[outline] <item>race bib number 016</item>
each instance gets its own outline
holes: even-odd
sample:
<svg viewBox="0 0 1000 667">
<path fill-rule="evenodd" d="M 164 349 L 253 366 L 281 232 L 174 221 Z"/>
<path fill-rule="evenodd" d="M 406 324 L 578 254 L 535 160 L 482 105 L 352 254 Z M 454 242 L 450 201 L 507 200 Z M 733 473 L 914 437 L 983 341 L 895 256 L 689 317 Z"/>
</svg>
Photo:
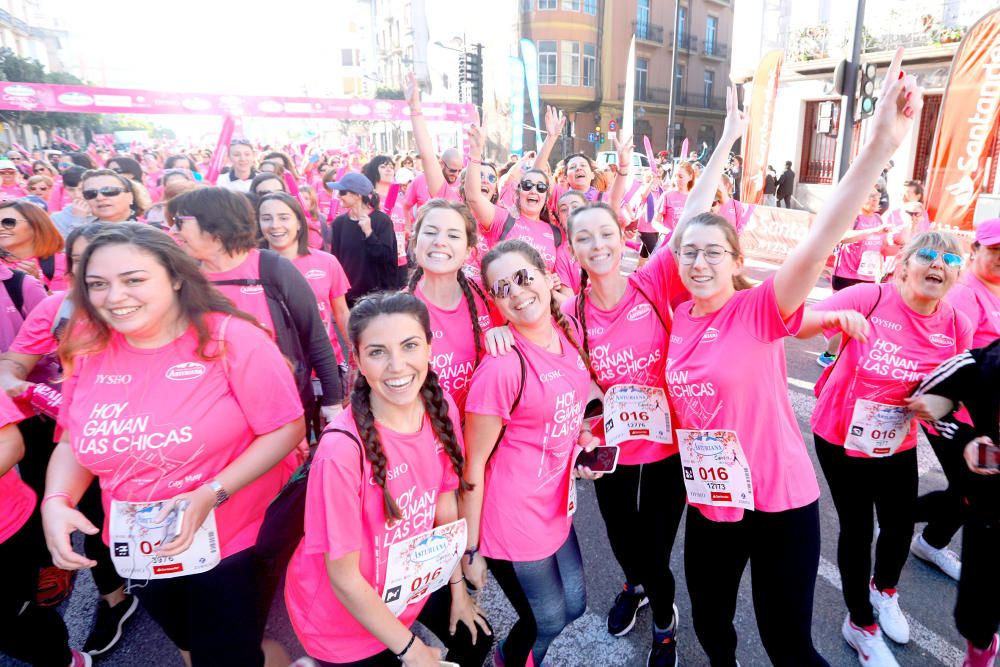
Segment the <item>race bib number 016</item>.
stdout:
<svg viewBox="0 0 1000 667">
<path fill-rule="evenodd" d="M 753 490 L 750 469 L 736 433 L 730 430 L 678 430 L 679 448 L 685 485 L 689 502 L 698 504 L 722 507 L 736 507 L 748 510 L 754 510 Z"/>
<path fill-rule="evenodd" d="M 612 386 L 606 393 L 604 399 L 604 428 L 605 440 L 608 445 L 616 445 L 634 439 L 641 439 L 669 445 L 672 441 L 671 425 L 667 400 L 663 389 L 635 384 L 621 384 Z"/>
<path fill-rule="evenodd" d="M 186 551 L 171 557 L 156 556 L 156 552 L 161 546 L 169 524 L 169 519 L 161 523 L 154 522 L 163 509 L 163 502 L 147 503 L 132 503 L 112 500 L 109 521 L 109 537 L 112 559 L 116 570 L 122 578 L 147 580 L 180 577 L 210 570 L 221 561 L 214 508 L 208 515 L 201 527 L 196 531 L 192 544 Z"/>
<path fill-rule="evenodd" d="M 912 412 L 904 406 L 884 404 L 864 399 L 856 399 L 851 421 L 845 441 L 845 449 L 859 451 L 870 457 L 882 457 L 889 456 L 896 452 L 910 432 Z"/>
<path fill-rule="evenodd" d="M 391 612 L 398 617 L 410 604 L 418 602 L 446 584 L 460 560 L 467 546 L 467 527 L 464 518 L 454 522 L 440 526 L 410 538 L 392 544 L 389 549 L 383 600 Z"/>
</svg>

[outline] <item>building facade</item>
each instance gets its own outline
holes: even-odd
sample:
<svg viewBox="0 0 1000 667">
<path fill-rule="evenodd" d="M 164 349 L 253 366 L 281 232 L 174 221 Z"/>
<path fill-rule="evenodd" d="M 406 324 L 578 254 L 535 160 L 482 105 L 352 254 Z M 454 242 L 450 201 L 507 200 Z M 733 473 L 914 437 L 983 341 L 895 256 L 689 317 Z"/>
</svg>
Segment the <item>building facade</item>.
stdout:
<svg viewBox="0 0 1000 667">
<path fill-rule="evenodd" d="M 725 118 L 725 96 L 731 64 L 730 36 L 733 30 L 733 0 L 683 0 L 678 4 L 665 0 L 520 0 L 520 36 L 534 41 L 538 52 L 539 84 L 542 103 L 557 106 L 568 114 L 575 135 L 563 141 L 553 157 L 578 151 L 589 153 L 613 149 L 608 133 L 613 122 L 618 127 L 622 121 L 629 42 L 636 35 L 634 144 L 641 147 L 645 135 L 656 152 L 665 149 L 677 156 L 686 137 L 692 150 L 700 150 L 702 143 L 713 149 Z M 668 146 L 668 118 L 672 102 L 674 123 L 673 146 Z M 588 140 L 600 128 L 599 142 Z M 525 133 L 528 144 L 533 133 Z"/>
</svg>

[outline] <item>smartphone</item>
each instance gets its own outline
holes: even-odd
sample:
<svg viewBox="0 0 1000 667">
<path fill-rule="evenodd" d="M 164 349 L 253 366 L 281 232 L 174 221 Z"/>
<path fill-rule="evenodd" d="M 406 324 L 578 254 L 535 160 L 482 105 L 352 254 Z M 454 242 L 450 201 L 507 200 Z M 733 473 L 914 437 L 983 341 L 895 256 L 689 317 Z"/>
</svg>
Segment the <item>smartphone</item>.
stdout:
<svg viewBox="0 0 1000 667">
<path fill-rule="evenodd" d="M 164 537 L 161 543 L 165 545 L 170 543 L 178 537 L 182 531 L 186 512 L 190 504 L 189 500 L 180 500 L 175 506 L 168 515 L 165 522 L 166 528 Z"/>
<path fill-rule="evenodd" d="M 620 448 L 615 445 L 605 445 L 596 447 L 590 451 L 584 451 L 579 454 L 576 461 L 576 465 L 587 467 L 593 472 L 612 473 L 616 468 L 618 459 L 620 452 Z"/>
<path fill-rule="evenodd" d="M 1000 447 L 984 442 L 978 442 L 978 467 L 983 469 L 1000 470 Z"/>
</svg>

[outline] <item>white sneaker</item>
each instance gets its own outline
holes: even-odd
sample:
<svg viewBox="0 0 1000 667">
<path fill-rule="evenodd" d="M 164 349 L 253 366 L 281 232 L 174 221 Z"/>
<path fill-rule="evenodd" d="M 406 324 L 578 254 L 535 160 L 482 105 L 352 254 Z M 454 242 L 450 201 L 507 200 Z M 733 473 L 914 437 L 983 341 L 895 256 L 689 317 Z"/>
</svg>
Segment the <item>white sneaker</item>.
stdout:
<svg viewBox="0 0 1000 667">
<path fill-rule="evenodd" d="M 849 613 L 842 624 L 842 635 L 847 643 L 857 651 L 859 664 L 871 667 L 900 667 L 884 640 L 881 630 L 877 629 L 873 634 L 853 624 L 850 620 Z"/>
<path fill-rule="evenodd" d="M 910 547 L 911 553 L 923 560 L 935 566 L 951 578 L 959 581 L 961 572 L 961 560 L 957 554 L 946 547 L 938 549 L 928 544 L 921 534 L 913 538 Z"/>
<path fill-rule="evenodd" d="M 909 640 L 909 628 L 908 623 L 899 606 L 899 596 L 897 592 L 890 594 L 877 590 L 872 582 L 870 586 L 870 601 L 873 607 L 879 625 L 886 635 L 895 642 L 899 644 L 906 644 Z"/>
</svg>

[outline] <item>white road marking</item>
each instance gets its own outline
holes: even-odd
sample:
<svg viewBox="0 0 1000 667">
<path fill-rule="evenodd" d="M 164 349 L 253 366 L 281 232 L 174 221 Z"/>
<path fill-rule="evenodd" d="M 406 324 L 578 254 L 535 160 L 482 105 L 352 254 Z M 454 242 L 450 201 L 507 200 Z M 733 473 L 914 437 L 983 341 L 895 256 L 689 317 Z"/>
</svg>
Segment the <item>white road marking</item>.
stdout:
<svg viewBox="0 0 1000 667">
<path fill-rule="evenodd" d="M 789 385 L 795 387 L 806 390 L 810 392 L 814 391 L 815 384 L 794 378 L 788 376 L 787 381 Z"/>
</svg>

